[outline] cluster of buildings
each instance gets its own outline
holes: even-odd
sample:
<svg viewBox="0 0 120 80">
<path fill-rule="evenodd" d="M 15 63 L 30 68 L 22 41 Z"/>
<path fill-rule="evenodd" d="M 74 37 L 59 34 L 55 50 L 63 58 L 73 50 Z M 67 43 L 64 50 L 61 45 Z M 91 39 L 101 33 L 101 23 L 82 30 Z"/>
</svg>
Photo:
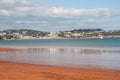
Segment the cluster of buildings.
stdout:
<svg viewBox="0 0 120 80">
<path fill-rule="evenodd" d="M 13 30 L 1 31 L 0 34 L 0 39 L 8 40 L 12 40 L 25 39 L 44 39 L 59 38 L 97 38 L 110 37 L 117 36 L 115 37 L 120 37 L 120 31 L 111 31 L 113 32 L 109 31 L 105 31 L 96 29 L 85 29 L 81 30 L 83 29 L 78 30 L 66 31 L 52 32 L 44 32 L 40 31 L 30 30 L 24 29 L 26 30 Z"/>
</svg>

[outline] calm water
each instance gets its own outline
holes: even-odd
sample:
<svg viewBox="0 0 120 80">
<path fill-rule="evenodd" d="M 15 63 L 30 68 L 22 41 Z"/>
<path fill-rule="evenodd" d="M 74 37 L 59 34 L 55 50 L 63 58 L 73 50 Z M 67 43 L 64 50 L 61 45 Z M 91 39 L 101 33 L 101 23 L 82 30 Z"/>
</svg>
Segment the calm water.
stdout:
<svg viewBox="0 0 120 80">
<path fill-rule="evenodd" d="M 24 51 L 12 52 L 0 52 L 0 61 L 8 61 L 15 62 L 28 63 L 35 64 L 52 65 L 59 66 L 76 67 L 93 67 L 98 68 L 115 69 L 120 70 L 120 39 L 118 38 L 108 38 L 104 39 L 66 39 L 42 40 L 16 40 L 4 41 L 0 41 L 0 46 L 14 47 L 23 47 Z M 35 47 L 36 48 L 31 48 L 31 47 Z M 42 48 L 43 47 L 45 48 Z"/>
<path fill-rule="evenodd" d="M 111 38 L 99 39 L 95 38 L 97 39 L 49 39 L 43 40 L 45 39 L 37 40 L 8 40 L 10 41 L 4 40 L 0 40 L 0 46 L 15 47 L 29 47 L 27 46 L 32 47 L 52 47 L 50 46 L 55 47 L 83 47 L 81 48 L 86 47 L 91 48 L 89 47 L 98 48 L 119 48 L 120 50 L 120 38 Z"/>
</svg>

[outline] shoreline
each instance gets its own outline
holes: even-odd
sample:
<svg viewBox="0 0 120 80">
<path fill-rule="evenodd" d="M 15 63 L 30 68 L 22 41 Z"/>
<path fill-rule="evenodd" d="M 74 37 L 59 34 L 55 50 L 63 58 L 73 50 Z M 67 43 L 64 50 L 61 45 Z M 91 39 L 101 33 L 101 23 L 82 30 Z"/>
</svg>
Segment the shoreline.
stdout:
<svg viewBox="0 0 120 80">
<path fill-rule="evenodd" d="M 80 38 L 69 37 L 71 38 L 67 37 L 69 38 L 63 37 L 47 37 L 39 38 L 35 38 L 31 39 L 33 38 L 27 39 L 1 39 L 4 40 L 45 40 L 58 39 L 100 39 L 113 38 L 120 38 L 120 34 L 119 36 L 115 36 L 109 35 L 111 36 L 106 36 L 100 37 L 98 36 L 94 37 L 96 36 L 90 37 L 78 37 Z"/>
<path fill-rule="evenodd" d="M 54 66 L 38 65 L 30 64 L 18 63 L 10 62 L 0 61 L 0 79 L 3 80 L 14 80 L 12 79 L 17 80 L 120 80 L 120 71 L 118 70 L 108 70 L 102 69 L 86 68 L 74 68 L 62 67 Z"/>
<path fill-rule="evenodd" d="M 105 47 L 81 47 L 77 46 L 79 47 L 71 46 L 73 47 L 69 46 L 32 46 L 34 47 L 30 46 L 29 47 L 27 46 L 0 46 L 0 50 L 2 50 L 3 47 L 4 51 L 7 50 L 13 50 L 17 51 L 18 50 L 19 52 L 19 49 L 23 49 L 34 48 L 53 48 L 60 49 L 58 48 L 62 49 L 60 48 L 69 49 L 86 49 L 99 50 L 120 50 L 120 47 L 107 47 L 109 48 Z"/>
<path fill-rule="evenodd" d="M 82 68 L 72 67 L 56 66 L 45 65 L 39 64 L 20 63 L 14 62 L 4 61 L 0 61 L 0 80 L 120 80 L 120 70 L 105 69 L 90 67 L 80 67 Z M 0 52 L 9 52 L 20 51 L 19 48 L 7 48 L 3 47 L 5 48 L 0 48 Z"/>
<path fill-rule="evenodd" d="M 8 48 L 0 47 L 0 52 L 9 52 L 20 51 L 16 48 Z"/>
<path fill-rule="evenodd" d="M 47 49 L 48 51 L 48 49 L 53 51 L 57 51 L 55 50 L 59 51 L 60 49 L 64 50 L 67 54 L 70 50 L 74 51 L 74 53 L 96 53 L 97 52 L 102 53 L 102 52 L 106 53 L 107 52 L 112 53 L 112 52 L 116 53 L 120 53 L 119 47 L 118 49 L 115 49 L 111 48 L 113 49 L 105 48 L 89 48 L 85 47 L 87 48 L 83 47 L 1 47 L 0 45 L 0 52 L 12 52 L 21 51 L 25 51 L 34 49 L 38 49 L 39 52 L 41 48 L 43 51 L 43 49 Z M 66 50 L 67 51 L 65 51 L 65 50 Z"/>
</svg>

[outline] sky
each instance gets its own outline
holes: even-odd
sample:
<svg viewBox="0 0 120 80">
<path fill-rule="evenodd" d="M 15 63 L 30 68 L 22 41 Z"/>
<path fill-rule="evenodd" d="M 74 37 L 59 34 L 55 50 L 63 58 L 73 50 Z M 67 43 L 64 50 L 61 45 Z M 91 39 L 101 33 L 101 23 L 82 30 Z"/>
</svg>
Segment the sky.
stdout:
<svg viewBox="0 0 120 80">
<path fill-rule="evenodd" d="M 63 31 L 68 30 L 77 29 L 84 28 L 82 29 L 95 28 L 99 28 L 107 30 L 120 30 L 120 4 L 119 6 L 120 0 L 0 0 L 0 30 L 17 29 L 30 29 L 44 31 L 54 31 L 52 32 L 59 31 Z"/>
</svg>

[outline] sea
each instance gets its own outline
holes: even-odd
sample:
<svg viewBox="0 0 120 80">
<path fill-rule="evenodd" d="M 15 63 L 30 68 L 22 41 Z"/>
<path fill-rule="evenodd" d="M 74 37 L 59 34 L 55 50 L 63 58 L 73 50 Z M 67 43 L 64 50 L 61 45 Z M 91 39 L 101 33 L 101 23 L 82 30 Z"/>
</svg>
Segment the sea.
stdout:
<svg viewBox="0 0 120 80">
<path fill-rule="evenodd" d="M 105 38 L 101 39 L 97 38 L 80 38 L 82 39 L 75 38 L 73 38 L 68 39 L 45 39 L 27 40 L 0 40 L 0 47 L 7 47 L 20 49 L 20 51 L 10 52 L 0 52 L 0 61 L 6 61 L 22 63 L 34 64 L 41 65 L 42 65 L 61 66 L 79 68 L 94 68 L 107 69 L 120 70 L 120 38 Z"/>
</svg>

